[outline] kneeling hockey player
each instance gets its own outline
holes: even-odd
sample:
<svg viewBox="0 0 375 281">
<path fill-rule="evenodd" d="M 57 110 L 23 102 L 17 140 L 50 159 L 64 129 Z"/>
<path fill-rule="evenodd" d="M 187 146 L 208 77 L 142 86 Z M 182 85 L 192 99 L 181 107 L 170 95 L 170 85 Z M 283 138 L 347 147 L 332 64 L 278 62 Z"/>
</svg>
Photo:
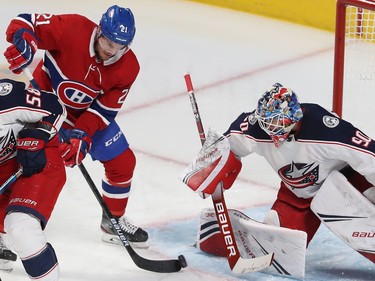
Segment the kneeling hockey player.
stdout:
<svg viewBox="0 0 375 281">
<path fill-rule="evenodd" d="M 243 113 L 233 122 L 223 136 L 210 130 L 206 141 L 195 162 L 185 169 L 181 178 L 191 188 L 205 198 L 214 192 L 216 188 L 229 189 L 241 169 L 240 159 L 253 153 L 263 156 L 281 179 L 277 198 L 266 216 L 262 225 L 274 226 L 304 232 L 306 236 L 305 241 L 306 248 L 322 222 L 334 233 L 355 250 L 375 263 L 375 227 L 373 222 L 375 218 L 375 142 L 359 129 L 317 104 L 299 102 L 295 93 L 290 89 L 280 84 L 276 83 L 262 95 L 255 110 Z M 209 253 L 225 256 L 224 242 L 220 233 L 201 235 L 205 223 L 216 220 L 213 210 L 204 210 L 201 219 L 201 234 L 197 244 L 200 249 Z M 242 222 L 232 222 L 233 227 L 244 222 L 244 214 L 236 215 L 230 210 L 232 220 L 237 220 Z M 272 239 L 277 240 L 278 235 L 268 232 Z M 245 239 L 237 242 L 239 249 Z M 275 259 L 279 259 L 276 250 Z"/>
</svg>

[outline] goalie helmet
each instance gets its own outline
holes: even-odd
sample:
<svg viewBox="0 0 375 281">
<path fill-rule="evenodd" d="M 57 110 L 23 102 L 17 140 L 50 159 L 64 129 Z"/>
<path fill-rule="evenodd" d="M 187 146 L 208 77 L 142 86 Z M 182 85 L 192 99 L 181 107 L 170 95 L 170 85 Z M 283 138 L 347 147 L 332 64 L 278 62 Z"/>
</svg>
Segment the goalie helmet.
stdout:
<svg viewBox="0 0 375 281">
<path fill-rule="evenodd" d="M 107 11 L 103 14 L 101 19 L 99 25 L 101 29 L 101 34 L 110 40 L 116 43 L 123 45 L 129 46 L 133 40 L 136 30 L 135 26 L 135 22 L 133 14 L 130 9 L 121 7 L 114 5 L 109 7 Z"/>
<path fill-rule="evenodd" d="M 279 147 L 288 137 L 295 124 L 300 121 L 303 116 L 303 113 L 295 93 L 290 89 L 279 83 L 275 83 L 269 90 L 265 92 L 259 100 L 257 108 L 255 112 L 259 125 L 272 139 L 276 147 Z"/>
</svg>

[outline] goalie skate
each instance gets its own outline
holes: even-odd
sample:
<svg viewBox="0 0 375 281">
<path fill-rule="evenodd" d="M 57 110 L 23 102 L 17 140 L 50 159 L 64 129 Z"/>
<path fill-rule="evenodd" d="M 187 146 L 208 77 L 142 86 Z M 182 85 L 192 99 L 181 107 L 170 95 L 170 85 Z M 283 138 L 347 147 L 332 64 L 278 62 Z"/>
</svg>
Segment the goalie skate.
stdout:
<svg viewBox="0 0 375 281">
<path fill-rule="evenodd" d="M 9 272 L 13 270 L 13 262 L 16 261 L 17 257 L 17 255 L 10 250 L 6 245 L 2 237 L 0 235 L 0 270 L 7 271 Z"/>
<path fill-rule="evenodd" d="M 134 225 L 127 217 L 123 216 L 117 219 L 122 231 L 132 247 L 137 248 L 148 248 L 149 246 L 147 242 L 148 240 L 148 233 L 141 228 Z M 103 214 L 101 224 L 101 228 L 103 232 L 102 240 L 105 242 L 114 244 L 118 245 L 122 245 L 122 243 L 108 218 Z"/>
</svg>

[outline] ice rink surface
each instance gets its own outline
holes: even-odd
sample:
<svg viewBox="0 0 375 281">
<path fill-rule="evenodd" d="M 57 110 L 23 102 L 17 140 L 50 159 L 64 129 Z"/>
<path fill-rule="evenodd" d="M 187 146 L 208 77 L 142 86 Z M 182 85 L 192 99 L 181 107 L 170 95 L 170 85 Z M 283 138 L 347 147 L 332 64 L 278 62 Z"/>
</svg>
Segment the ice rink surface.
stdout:
<svg viewBox="0 0 375 281">
<path fill-rule="evenodd" d="M 292 88 L 298 95 L 301 102 L 315 102 L 331 109 L 334 37 L 332 33 L 267 18 L 190 2 L 177 0 L 79 1 L 72 0 L 58 1 L 0 0 L 6 8 L 0 9 L 1 54 L 0 58 L 1 76 L 10 76 L 2 54 L 7 45 L 4 34 L 10 19 L 20 13 L 42 12 L 49 13 L 80 13 L 98 22 L 103 12 L 113 3 L 132 8 L 136 18 L 137 33 L 132 47 L 141 64 L 141 71 L 117 119 L 137 157 L 137 162 L 127 214 L 134 222 L 149 231 L 151 247 L 147 250 L 137 250 L 140 255 L 153 259 L 172 259 L 184 253 L 189 266 L 178 273 L 168 274 L 153 273 L 137 268 L 123 247 L 102 243 L 100 229 L 101 209 L 78 168 L 68 169 L 68 179 L 46 230 L 49 241 L 55 247 L 61 268 L 61 281 L 144 281 L 169 280 L 190 281 L 289 280 L 280 277 L 257 273 L 238 275 L 232 274 L 225 259 L 211 257 L 193 248 L 197 232 L 198 216 L 202 208 L 212 207 L 211 199 L 204 200 L 187 188 L 178 177 L 199 150 L 200 143 L 183 76 L 188 72 L 191 74 L 204 127 L 223 132 L 240 113 L 253 110 L 260 95 L 273 83 L 280 82 Z M 340 241 L 322 226 L 307 251 L 306 280 L 375 280 L 375 266 Z M 268 164 L 258 156 L 254 155 L 243 159 L 243 168 L 238 179 L 230 191 L 225 192 L 227 206 L 244 212 L 253 218 L 261 221 L 275 198 L 279 182 Z M 371 122 L 366 122 L 372 107 L 366 101 L 369 93 L 360 93 L 356 96 L 345 98 L 344 115 L 374 138 L 375 128 Z M 11 274 L 0 272 L 2 281 L 24 281 L 28 280 L 18 259 Z M 88 158 L 83 161 L 99 189 L 103 171 L 101 166 Z"/>
</svg>

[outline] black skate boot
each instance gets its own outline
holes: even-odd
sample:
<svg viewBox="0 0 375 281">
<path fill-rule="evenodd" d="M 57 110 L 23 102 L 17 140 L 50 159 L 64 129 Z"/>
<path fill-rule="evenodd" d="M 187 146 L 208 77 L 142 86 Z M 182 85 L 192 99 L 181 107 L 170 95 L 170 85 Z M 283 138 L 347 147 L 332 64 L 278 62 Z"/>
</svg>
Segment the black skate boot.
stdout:
<svg viewBox="0 0 375 281">
<path fill-rule="evenodd" d="M 0 236 L 0 270 L 7 271 L 9 272 L 13 270 L 13 262 L 17 260 L 17 255 L 10 250 L 5 243 L 1 235 Z"/>
<path fill-rule="evenodd" d="M 123 217 L 117 218 L 119 224 L 125 236 L 131 245 L 136 248 L 148 248 L 149 246 L 147 242 L 148 238 L 148 233 L 141 228 L 136 226 L 126 217 L 122 216 Z M 103 232 L 102 240 L 109 243 L 115 244 L 122 245 L 122 243 L 114 229 L 111 223 L 103 213 L 101 224 L 101 228 Z"/>
</svg>

